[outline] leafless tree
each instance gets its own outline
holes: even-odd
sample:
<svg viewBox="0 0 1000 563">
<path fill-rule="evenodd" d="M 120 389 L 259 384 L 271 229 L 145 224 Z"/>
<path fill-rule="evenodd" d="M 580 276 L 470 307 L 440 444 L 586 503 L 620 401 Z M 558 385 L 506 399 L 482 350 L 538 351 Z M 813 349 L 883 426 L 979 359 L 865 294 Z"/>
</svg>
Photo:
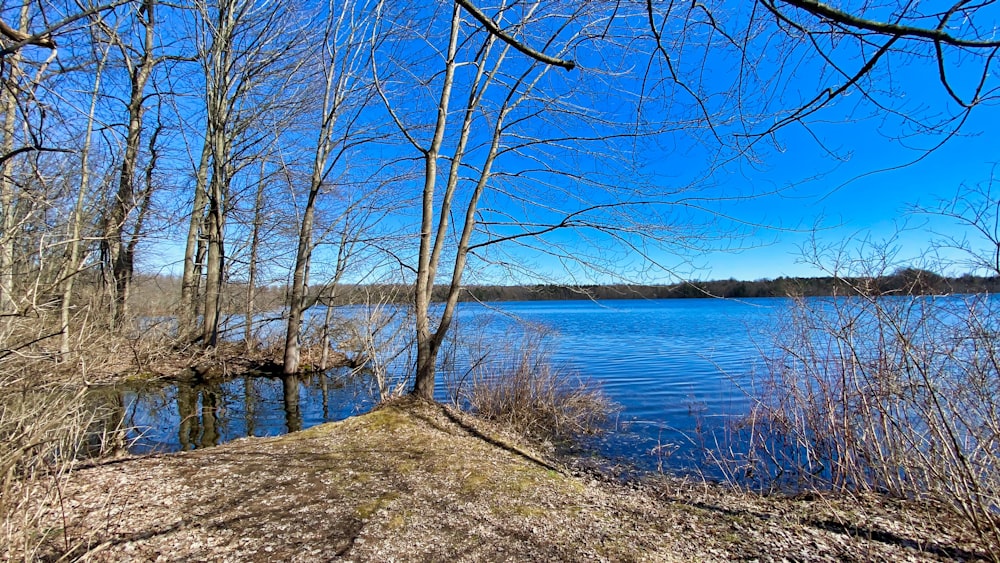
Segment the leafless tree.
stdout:
<svg viewBox="0 0 1000 563">
<path fill-rule="evenodd" d="M 97 61 L 94 71 L 93 84 L 80 153 L 79 187 L 67 230 L 67 242 L 68 246 L 62 276 L 63 281 L 60 324 L 62 329 L 60 352 L 65 360 L 71 352 L 71 332 L 70 325 L 75 282 L 85 261 L 87 250 L 82 239 L 85 219 L 85 208 L 91 193 L 92 173 L 91 169 L 92 143 L 96 117 L 97 104 L 101 93 L 101 84 L 109 52 L 109 48 L 95 49 Z"/>
<path fill-rule="evenodd" d="M 102 256 L 112 304 L 111 325 L 120 329 L 125 322 L 129 291 L 134 270 L 135 250 L 152 197 L 150 184 L 138 190 L 140 156 L 150 95 L 147 88 L 156 66 L 163 58 L 155 53 L 158 4 L 155 0 L 146 0 L 130 7 L 125 17 L 126 22 L 134 18 L 137 25 L 138 44 L 133 46 L 132 29 L 117 29 L 109 26 L 103 15 L 94 18 L 94 26 L 103 28 L 104 35 L 119 53 L 127 75 L 129 92 L 125 102 L 126 128 L 120 163 L 117 191 L 111 202 L 111 207 L 104 219 L 105 238 L 102 244 Z M 155 151 L 156 132 L 150 136 L 150 149 Z"/>
<path fill-rule="evenodd" d="M 299 366 L 299 342 L 303 313 L 323 292 L 318 290 L 311 300 L 308 295 L 308 272 L 315 247 L 314 234 L 318 199 L 335 188 L 331 177 L 358 148 L 378 135 L 378 129 L 365 119 L 367 106 L 374 95 L 371 85 L 369 57 L 373 22 L 373 2 L 331 1 L 326 7 L 326 16 L 317 53 L 319 72 L 316 78 L 321 87 L 322 108 L 317 115 L 319 122 L 317 139 L 305 203 L 302 209 L 295 262 L 289 294 L 283 370 L 286 375 L 296 373 Z M 342 207 L 335 220 L 341 224 L 337 263 L 331 283 L 335 285 L 344 271 L 350 250 L 357 240 L 357 234 L 350 231 L 359 224 L 351 214 L 365 215 L 362 202 L 369 199 L 369 189 L 351 190 L 342 189 L 337 195 Z M 357 174 L 363 174 L 356 165 Z"/>
<path fill-rule="evenodd" d="M 248 350 L 256 347 L 256 340 L 254 334 L 254 316 L 256 312 L 256 305 L 255 301 L 257 293 L 258 271 L 261 237 L 264 227 L 264 212 L 266 188 L 265 173 L 267 160 L 262 157 L 260 165 L 260 172 L 253 205 L 253 218 L 251 224 L 250 244 L 247 268 L 247 288 L 244 312 L 244 343 Z"/>
<path fill-rule="evenodd" d="M 15 253 L 18 225 L 25 217 L 23 202 L 24 193 L 18 189 L 15 169 L 26 157 L 55 149 L 46 145 L 40 129 L 44 114 L 39 112 L 36 94 L 42 74 L 58 53 L 51 38 L 39 40 L 31 33 L 32 4 L 26 0 L 19 8 L 17 29 L 4 25 L 5 48 L 12 51 L 2 59 L 2 88 L 0 92 L 0 106 L 3 118 L 0 146 L 0 313 L 17 313 L 20 308 L 15 297 Z M 41 61 L 33 58 L 27 61 L 20 47 L 31 44 L 40 46 L 48 51 L 47 58 Z"/>
<path fill-rule="evenodd" d="M 937 234 L 937 239 L 934 243 L 942 261 L 954 262 L 953 266 L 976 272 L 984 272 L 988 275 L 1000 275 L 1000 195 L 997 191 L 995 169 L 990 178 L 970 186 L 961 186 L 952 197 L 941 199 L 932 205 L 915 205 L 911 211 L 932 221 L 943 219 L 947 224 L 945 231 Z"/>
<path fill-rule="evenodd" d="M 452 322 L 469 260 L 546 276 L 503 256 L 503 247 L 518 246 L 520 252 L 551 257 L 578 271 L 627 276 L 622 256 L 637 255 L 666 271 L 672 269 L 648 245 L 678 249 L 699 247 L 709 224 L 720 234 L 728 231 L 712 218 L 712 195 L 700 192 L 698 175 L 664 186 L 654 182 L 638 156 L 664 138 L 695 134 L 705 128 L 687 114 L 635 118 L 643 98 L 614 90 L 619 80 L 638 80 L 630 62 L 589 69 L 569 58 L 573 52 L 626 61 L 626 52 L 605 34 L 634 33 L 635 27 L 618 25 L 601 6 L 574 7 L 562 3 L 493 6 L 489 16 L 470 2 L 459 2 L 448 8 L 440 5 L 423 27 L 405 32 L 426 41 L 424 49 L 408 48 L 408 72 L 426 71 L 417 92 L 429 94 L 418 103 L 407 87 L 376 74 L 380 96 L 401 133 L 421 159 L 424 172 L 420 206 L 419 247 L 415 268 L 416 375 L 414 393 L 425 398 L 433 398 L 436 362 Z M 599 242 L 589 249 L 559 241 L 559 232 L 570 229 Z M 447 288 L 440 310 L 432 308 L 433 287 L 440 282 Z M 405 100 L 394 93 L 399 87 L 408 92 Z M 386 19 L 397 12 L 382 5 Z M 586 80 L 571 73 L 586 72 Z M 483 24 L 483 19 L 505 26 Z"/>
<path fill-rule="evenodd" d="M 199 56 L 205 79 L 205 142 L 196 176 L 195 194 L 185 256 L 181 307 L 191 307 L 196 290 L 197 242 L 203 238 L 206 244 L 204 259 L 204 315 L 201 336 L 206 347 L 215 345 L 218 338 L 226 264 L 225 249 L 226 219 L 231 205 L 230 190 L 234 175 L 252 159 L 249 154 L 260 140 L 249 135 L 268 113 L 282 104 L 289 93 L 284 87 L 301 60 L 294 52 L 305 43 L 300 34 L 302 28 L 292 5 L 276 5 L 248 0 L 222 0 L 218 2 L 198 2 Z"/>
</svg>

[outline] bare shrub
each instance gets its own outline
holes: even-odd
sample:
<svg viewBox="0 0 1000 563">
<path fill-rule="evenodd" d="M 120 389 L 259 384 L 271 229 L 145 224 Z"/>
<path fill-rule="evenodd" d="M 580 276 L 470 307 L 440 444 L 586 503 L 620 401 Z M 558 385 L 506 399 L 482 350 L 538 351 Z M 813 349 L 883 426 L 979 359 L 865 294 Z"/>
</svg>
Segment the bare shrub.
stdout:
<svg viewBox="0 0 1000 563">
<path fill-rule="evenodd" d="M 542 336 L 528 334 L 514 349 L 498 355 L 503 359 L 490 361 L 482 356 L 469 367 L 469 380 L 452 388 L 457 402 L 481 417 L 508 426 L 532 439 L 543 441 L 562 440 L 603 431 L 610 417 L 618 408 L 595 383 L 552 367 L 542 345 Z"/>
<path fill-rule="evenodd" d="M 395 294 L 381 295 L 367 290 L 358 304 L 353 305 L 344 319 L 339 331 L 343 338 L 337 345 L 354 368 L 354 375 L 370 378 L 376 389 L 379 401 L 386 401 L 402 395 L 412 383 L 409 371 L 412 365 L 412 335 L 408 324 L 413 309 L 395 303 Z"/>
<path fill-rule="evenodd" d="M 137 349 L 123 350 L 126 346 L 145 346 L 137 340 L 117 337 L 100 338 L 103 334 L 81 323 L 74 333 L 72 354 L 62 354 L 59 349 L 59 326 L 46 317 L 9 316 L 1 325 L 3 348 L 0 352 L 0 556 L 6 560 L 36 561 L 41 553 L 69 553 L 79 549 L 85 538 L 67 529 L 62 519 L 62 489 L 72 469 L 80 458 L 103 455 L 125 447 L 125 433 L 123 428 L 124 406 L 112 400 L 98 399 L 87 389 L 91 366 L 101 371 L 123 364 L 116 356 L 125 356 L 125 363 L 144 352 Z"/>
<path fill-rule="evenodd" d="M 952 508 L 991 547 L 994 557 L 1000 557 L 1000 345 L 1000 301 L 988 295 L 914 296 L 881 293 L 871 285 L 855 281 L 852 295 L 820 299 L 795 299 L 787 325 L 780 328 L 773 350 L 767 352 L 769 368 L 765 376 L 755 383 L 753 407 L 738 429 L 742 454 L 730 460 L 729 474 L 756 482 L 757 486 L 832 489 L 849 492 L 877 492 L 897 497 L 936 501 Z"/>
<path fill-rule="evenodd" d="M 123 441 L 121 420 L 108 420 L 114 416 L 105 409 L 97 408 L 86 399 L 84 389 L 68 391 L 49 388 L 13 390 L 8 387 L 0 387 L 0 505 L 0 545 L 6 546 L 0 554 L 7 560 L 36 560 L 40 550 L 46 549 L 69 553 L 78 548 L 77 542 L 65 525 L 53 528 L 50 523 L 61 521 L 62 489 L 77 459 L 100 453 L 88 450 Z"/>
</svg>

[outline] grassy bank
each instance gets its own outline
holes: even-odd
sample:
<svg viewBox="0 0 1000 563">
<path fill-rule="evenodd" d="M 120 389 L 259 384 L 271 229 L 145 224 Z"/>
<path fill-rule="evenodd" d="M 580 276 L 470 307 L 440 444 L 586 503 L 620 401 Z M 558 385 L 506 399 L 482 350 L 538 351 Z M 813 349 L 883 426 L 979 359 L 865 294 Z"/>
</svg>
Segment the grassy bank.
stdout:
<svg viewBox="0 0 1000 563">
<path fill-rule="evenodd" d="M 826 560 L 940 560 L 985 558 L 985 549 L 958 523 L 931 507 L 892 502 L 875 497 L 833 499 L 815 496 L 793 498 L 756 496 L 704 484 L 670 480 L 624 485 L 552 464 L 493 426 L 441 406 L 403 398 L 368 414 L 278 438 L 242 440 L 215 448 L 177 454 L 122 459 L 76 470 L 62 486 L 58 499 L 36 507 L 44 514 L 46 535 L 39 556 L 55 560 L 68 550 L 71 558 L 94 560 L 327 560 L 337 558 L 356 561 L 425 560 L 447 561 L 546 560 L 666 561 L 767 559 Z"/>
</svg>

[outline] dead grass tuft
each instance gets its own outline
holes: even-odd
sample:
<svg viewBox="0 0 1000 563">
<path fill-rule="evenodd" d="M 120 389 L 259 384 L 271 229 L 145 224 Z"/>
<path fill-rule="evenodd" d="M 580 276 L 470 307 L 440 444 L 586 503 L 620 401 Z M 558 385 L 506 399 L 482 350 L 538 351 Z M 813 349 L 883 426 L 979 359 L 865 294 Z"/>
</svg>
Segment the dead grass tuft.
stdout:
<svg viewBox="0 0 1000 563">
<path fill-rule="evenodd" d="M 552 367 L 537 347 L 527 346 L 507 365 L 495 365 L 477 369 L 470 384 L 463 391 L 460 402 L 480 417 L 510 427 L 532 439 L 542 441 L 561 441 L 582 435 L 599 433 L 605 430 L 607 421 L 618 408 L 596 384 Z"/>
</svg>

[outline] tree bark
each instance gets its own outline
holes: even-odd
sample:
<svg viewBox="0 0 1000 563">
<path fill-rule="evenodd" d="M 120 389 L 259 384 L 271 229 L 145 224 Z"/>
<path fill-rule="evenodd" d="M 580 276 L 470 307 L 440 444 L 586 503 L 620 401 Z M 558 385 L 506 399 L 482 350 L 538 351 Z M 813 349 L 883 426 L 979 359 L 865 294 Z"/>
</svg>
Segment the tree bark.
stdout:
<svg viewBox="0 0 1000 563">
<path fill-rule="evenodd" d="M 456 67 L 460 20 L 457 4 L 453 7 L 449 45 L 444 80 L 438 105 L 434 136 L 424 156 L 425 172 L 422 200 L 422 213 L 417 275 L 415 285 L 416 344 L 417 350 L 416 368 L 413 395 L 432 401 L 434 394 L 437 356 L 440 348 L 440 343 L 436 333 L 431 331 L 430 318 L 430 306 L 437 264 L 432 249 L 432 238 L 435 215 L 434 198 L 438 169 L 437 164 L 445 132 Z M 444 213 L 438 220 L 443 223 L 448 218 Z"/>
<path fill-rule="evenodd" d="M 80 268 L 82 247 L 81 239 L 84 207 L 90 186 L 90 157 L 96 108 L 99 97 L 101 80 L 106 59 L 102 58 L 98 63 L 84 137 L 84 142 L 81 152 L 80 185 L 70 222 L 68 237 L 69 243 L 63 277 L 63 292 L 60 316 L 62 332 L 60 343 L 60 353 L 63 360 L 69 359 L 71 337 L 70 324 L 74 283 Z"/>
<path fill-rule="evenodd" d="M 126 57 L 130 76 L 130 94 L 127 106 L 128 120 L 125 148 L 120 167 L 118 190 L 108 217 L 105 239 L 106 251 L 106 264 L 109 274 L 108 287 L 112 300 L 111 325 L 115 330 L 123 327 L 127 316 L 127 299 L 133 275 L 135 241 L 125 238 L 127 217 L 136 209 L 136 193 L 135 180 L 143 130 L 145 90 L 155 64 L 154 49 L 155 10 L 156 0 L 145 0 L 139 16 L 146 15 L 143 24 L 145 33 L 142 55 L 139 61 L 133 65 Z"/>
<path fill-rule="evenodd" d="M 12 176 L 13 159 L 9 157 L 13 154 L 16 140 L 18 77 L 21 73 L 21 56 L 19 50 L 6 57 L 3 74 L 4 82 L 0 84 L 4 119 L 0 150 L 3 158 L 0 162 L 0 206 L 2 213 L 0 220 L 0 284 L 0 314 L 10 314 L 16 312 L 18 308 L 14 295 L 14 257 L 16 214 L 14 207 L 15 197 L 15 187 Z M 27 30 L 29 2 L 25 0 L 22 5 L 20 16 L 20 29 L 23 34 Z"/>
<path fill-rule="evenodd" d="M 221 313 L 221 295 L 223 282 L 224 250 L 223 231 L 224 227 L 222 210 L 224 205 L 224 201 L 221 184 L 222 180 L 213 178 L 209 204 L 207 236 L 206 275 L 204 308 L 203 343 L 205 347 L 217 346 Z"/>
<path fill-rule="evenodd" d="M 245 309 L 244 332 L 244 342 L 248 351 L 257 347 L 253 336 L 257 275 L 257 263 L 259 255 L 260 232 L 263 225 L 263 211 L 265 200 L 264 195 L 266 162 L 262 159 L 260 169 L 259 181 L 255 197 L 254 210 L 254 218 L 252 224 L 250 251 L 248 266 L 248 276 Z"/>
<path fill-rule="evenodd" d="M 205 233 L 208 180 L 211 150 L 206 133 L 199 165 L 196 173 L 195 190 L 186 242 L 182 277 L 178 333 L 181 338 L 186 338 L 196 332 L 199 307 L 204 303 L 199 299 L 199 289 L 201 285 L 202 262 L 204 258 L 203 246 Z"/>
</svg>

